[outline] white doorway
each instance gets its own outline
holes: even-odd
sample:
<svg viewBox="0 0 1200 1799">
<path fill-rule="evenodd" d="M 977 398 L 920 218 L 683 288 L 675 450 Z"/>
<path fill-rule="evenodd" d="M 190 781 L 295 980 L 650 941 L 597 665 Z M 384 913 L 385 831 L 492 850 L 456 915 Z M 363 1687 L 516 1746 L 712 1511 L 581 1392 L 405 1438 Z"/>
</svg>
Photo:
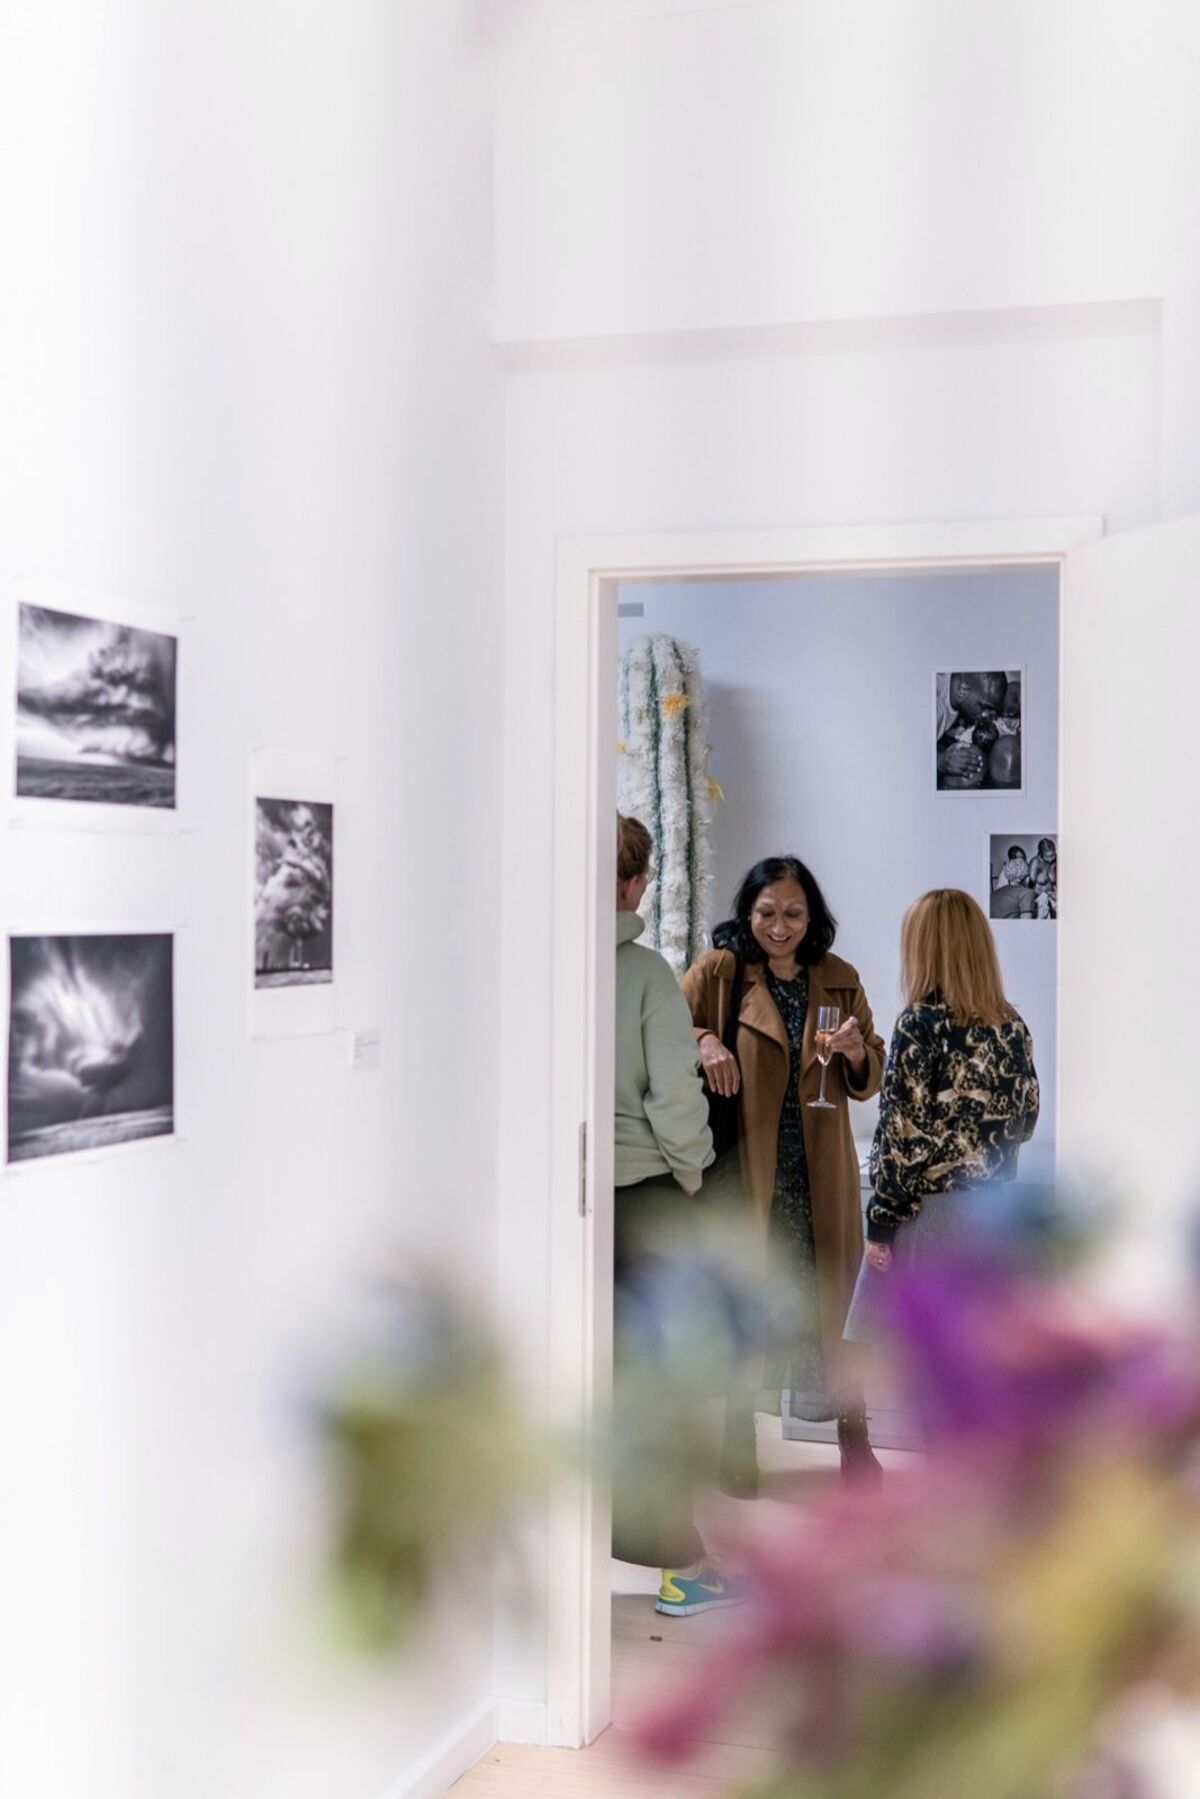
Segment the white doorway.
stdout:
<svg viewBox="0 0 1200 1799">
<path fill-rule="evenodd" d="M 1111 740 L 1114 710 L 1084 683 L 1110 669 L 1128 625 L 1119 592 L 1093 616 L 1087 609 L 1091 588 L 1105 589 L 1118 541 L 1135 545 L 1121 569 L 1130 582 L 1140 560 L 1155 565 L 1158 639 L 1167 658 L 1200 647 L 1200 624 L 1190 607 L 1191 570 L 1200 568 L 1200 525 L 1165 527 L 1102 544 L 1098 519 L 1067 519 L 563 541 L 557 572 L 555 800 L 553 1182 L 551 1353 L 552 1399 L 560 1416 L 586 1424 L 607 1404 L 611 1374 L 612 1159 L 611 1140 L 613 972 L 610 939 L 615 783 L 614 719 L 618 592 L 622 581 L 762 579 L 776 575 L 1050 566 L 1063 578 L 1062 745 L 1060 800 L 1064 906 L 1075 905 L 1072 955 L 1059 965 L 1059 1151 L 1076 1152 L 1089 1136 L 1096 1113 L 1094 1090 L 1073 1073 L 1063 1082 L 1063 1042 L 1078 1046 L 1082 1020 L 1096 1015 L 1095 977 L 1083 957 L 1111 931 L 1113 898 L 1106 896 L 1103 919 L 1069 865 L 1102 866 L 1103 846 L 1078 837 L 1075 818 L 1096 838 L 1139 821 L 1135 757 L 1120 761 Z M 550 1551 L 556 1579 L 549 1612 L 549 1721 L 552 1740 L 577 1746 L 596 1737 L 610 1715 L 609 1522 L 607 1495 L 581 1480 L 563 1493 L 553 1515 Z M 1190 1135 L 1178 1122 L 1188 1061 L 1183 1037 L 1171 1094 L 1158 1094 L 1154 1107 L 1176 1121 L 1169 1145 L 1159 1145 L 1156 1161 L 1177 1177 Z M 1154 719 L 1150 695 L 1140 691 L 1124 701 L 1124 722 L 1186 738 L 1181 723 Z M 1118 1117 L 1109 1121 L 1114 1150 L 1135 1135 Z M 1102 826 L 1095 787 L 1107 778 L 1110 815 Z M 1091 745 L 1085 760 L 1075 745 Z"/>
</svg>

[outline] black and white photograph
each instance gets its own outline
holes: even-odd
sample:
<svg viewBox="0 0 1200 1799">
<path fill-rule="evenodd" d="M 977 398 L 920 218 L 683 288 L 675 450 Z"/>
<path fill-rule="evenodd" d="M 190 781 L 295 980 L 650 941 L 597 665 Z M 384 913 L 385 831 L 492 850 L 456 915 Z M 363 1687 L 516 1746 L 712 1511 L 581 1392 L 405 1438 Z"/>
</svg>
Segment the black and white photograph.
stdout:
<svg viewBox="0 0 1200 1799">
<path fill-rule="evenodd" d="M 333 805 L 328 803 L 271 798 L 256 799 L 255 987 L 260 989 L 326 984 L 333 981 Z"/>
<path fill-rule="evenodd" d="M 1053 921 L 1057 920 L 1057 837 L 1052 833 L 1040 836 L 994 834 L 989 837 L 989 867 L 990 877 L 989 916 L 994 920 L 1014 920 Z"/>
<path fill-rule="evenodd" d="M 10 938 L 7 1103 L 7 1161 L 13 1163 L 110 1147 L 174 1133 L 173 936 L 169 933 L 127 934 L 15 935 Z"/>
<path fill-rule="evenodd" d="M 21 602 L 18 608 L 18 661 L 15 732 L 17 797 L 40 800 L 82 802 L 138 808 L 173 809 L 176 804 L 176 701 L 178 641 L 173 635 L 104 619 Z"/>
<path fill-rule="evenodd" d="M 935 673 L 936 737 L 936 787 L 939 792 L 1023 789 L 1022 734 L 1024 680 L 1022 669 L 1002 671 L 955 671 L 938 669 Z"/>
</svg>

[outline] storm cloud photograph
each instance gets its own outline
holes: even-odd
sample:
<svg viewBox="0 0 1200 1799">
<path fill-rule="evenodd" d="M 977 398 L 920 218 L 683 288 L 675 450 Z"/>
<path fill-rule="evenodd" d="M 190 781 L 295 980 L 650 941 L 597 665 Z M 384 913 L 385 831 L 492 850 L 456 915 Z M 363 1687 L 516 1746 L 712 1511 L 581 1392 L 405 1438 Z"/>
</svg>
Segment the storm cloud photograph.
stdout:
<svg viewBox="0 0 1200 1799">
<path fill-rule="evenodd" d="M 173 938 L 168 932 L 124 935 L 24 935 L 11 937 L 7 1096 L 7 1158 L 10 1163 L 108 1147 L 174 1132 Z"/>
<path fill-rule="evenodd" d="M 16 794 L 28 798 L 168 809 L 176 805 L 176 717 L 177 639 L 171 635 L 116 622 L 23 603 L 19 606 L 16 714 Z"/>
<path fill-rule="evenodd" d="M 256 802 L 255 987 L 267 988 L 331 983 L 333 976 L 333 804 L 260 797 Z"/>
</svg>

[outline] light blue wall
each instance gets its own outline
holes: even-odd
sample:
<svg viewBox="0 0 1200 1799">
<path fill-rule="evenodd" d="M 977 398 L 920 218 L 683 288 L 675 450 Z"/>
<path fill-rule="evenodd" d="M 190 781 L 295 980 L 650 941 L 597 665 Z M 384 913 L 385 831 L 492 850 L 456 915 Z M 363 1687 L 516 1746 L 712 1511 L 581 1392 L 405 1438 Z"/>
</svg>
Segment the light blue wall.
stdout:
<svg viewBox="0 0 1200 1799">
<path fill-rule="evenodd" d="M 1057 829 L 1058 578 L 1055 569 L 1029 569 L 793 579 L 769 582 L 629 584 L 620 598 L 644 604 L 644 618 L 620 620 L 621 647 L 642 632 L 668 632 L 698 647 L 710 697 L 714 773 L 726 792 L 715 819 L 717 917 L 725 916 L 741 873 L 761 855 L 794 851 L 812 866 L 840 923 L 836 949 L 859 968 L 881 1032 L 888 1039 L 899 1004 L 898 924 L 910 900 L 932 886 L 962 886 L 988 907 L 987 847 L 991 831 L 1044 834 Z M 933 670 L 937 668 L 1024 668 L 1024 793 L 935 793 L 933 778 Z M 994 925 L 1008 992 L 1033 1031 L 1044 1094 L 1043 1124 L 1022 1165 L 1029 1174 L 1048 1172 L 1053 1139 L 1057 932 L 1064 925 L 1014 922 Z M 855 1109 L 855 1135 L 870 1136 L 874 1107 Z"/>
</svg>

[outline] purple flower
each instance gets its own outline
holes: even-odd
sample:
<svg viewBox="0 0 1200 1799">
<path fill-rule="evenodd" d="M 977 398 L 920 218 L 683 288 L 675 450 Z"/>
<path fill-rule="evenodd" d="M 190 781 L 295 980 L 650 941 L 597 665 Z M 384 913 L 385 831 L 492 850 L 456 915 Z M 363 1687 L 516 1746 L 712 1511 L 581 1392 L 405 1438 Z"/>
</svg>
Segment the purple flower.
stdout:
<svg viewBox="0 0 1200 1799">
<path fill-rule="evenodd" d="M 1200 1415 L 1200 1377 L 1170 1338 L 1089 1315 L 1048 1283 L 1014 1275 L 1000 1268 L 960 1260 L 898 1273 L 885 1295 L 888 1320 L 905 1368 L 910 1398 L 935 1448 L 970 1442 L 1017 1453 L 1090 1434 L 1133 1433 L 1138 1440 L 1166 1436 L 1192 1425 Z"/>
<path fill-rule="evenodd" d="M 829 1762 L 851 1746 L 855 1689 L 865 1673 L 911 1687 L 968 1679 L 987 1662 L 990 1625 L 957 1567 L 939 1568 L 956 1521 L 982 1518 L 991 1488 L 970 1477 L 917 1474 L 873 1494 L 837 1488 L 807 1510 L 757 1521 L 731 1545 L 747 1591 L 747 1604 L 729 1617 L 726 1637 L 669 1702 L 659 1702 L 635 1730 L 636 1741 L 655 1760 L 680 1761 L 767 1673 L 786 1673 L 789 1739 L 808 1758 Z"/>
<path fill-rule="evenodd" d="M 932 1579 L 909 1572 L 898 1572 L 872 1580 L 863 1580 L 847 1594 L 843 1610 L 847 1643 L 865 1660 L 940 1679 L 966 1677 L 981 1663 L 989 1642 L 988 1624 L 979 1604 L 965 1584 L 950 1578 Z"/>
<path fill-rule="evenodd" d="M 1012 1668 L 1011 1618 L 997 1602 L 995 1570 L 1025 1567 L 1040 1532 L 1063 1529 L 1062 1509 L 1095 1488 L 1090 1471 L 1111 1468 L 1114 1456 L 1200 1499 L 1200 1376 L 1195 1345 L 1104 1317 L 1080 1294 L 1004 1265 L 959 1260 L 895 1275 L 886 1288 L 890 1324 L 909 1403 L 923 1421 L 932 1453 L 872 1491 L 838 1486 L 808 1507 L 780 1517 L 758 1516 L 723 1547 L 747 1581 L 747 1604 L 730 1618 L 730 1634 L 711 1658 L 701 1658 L 682 1693 L 643 1724 L 638 1739 L 656 1757 L 679 1761 L 744 1694 L 775 1678 L 784 1697 L 781 1733 L 795 1758 L 811 1767 L 841 1765 L 854 1754 L 865 1717 L 904 1718 L 914 1705 L 934 1708 L 948 1686 L 985 1688 Z"/>
</svg>

